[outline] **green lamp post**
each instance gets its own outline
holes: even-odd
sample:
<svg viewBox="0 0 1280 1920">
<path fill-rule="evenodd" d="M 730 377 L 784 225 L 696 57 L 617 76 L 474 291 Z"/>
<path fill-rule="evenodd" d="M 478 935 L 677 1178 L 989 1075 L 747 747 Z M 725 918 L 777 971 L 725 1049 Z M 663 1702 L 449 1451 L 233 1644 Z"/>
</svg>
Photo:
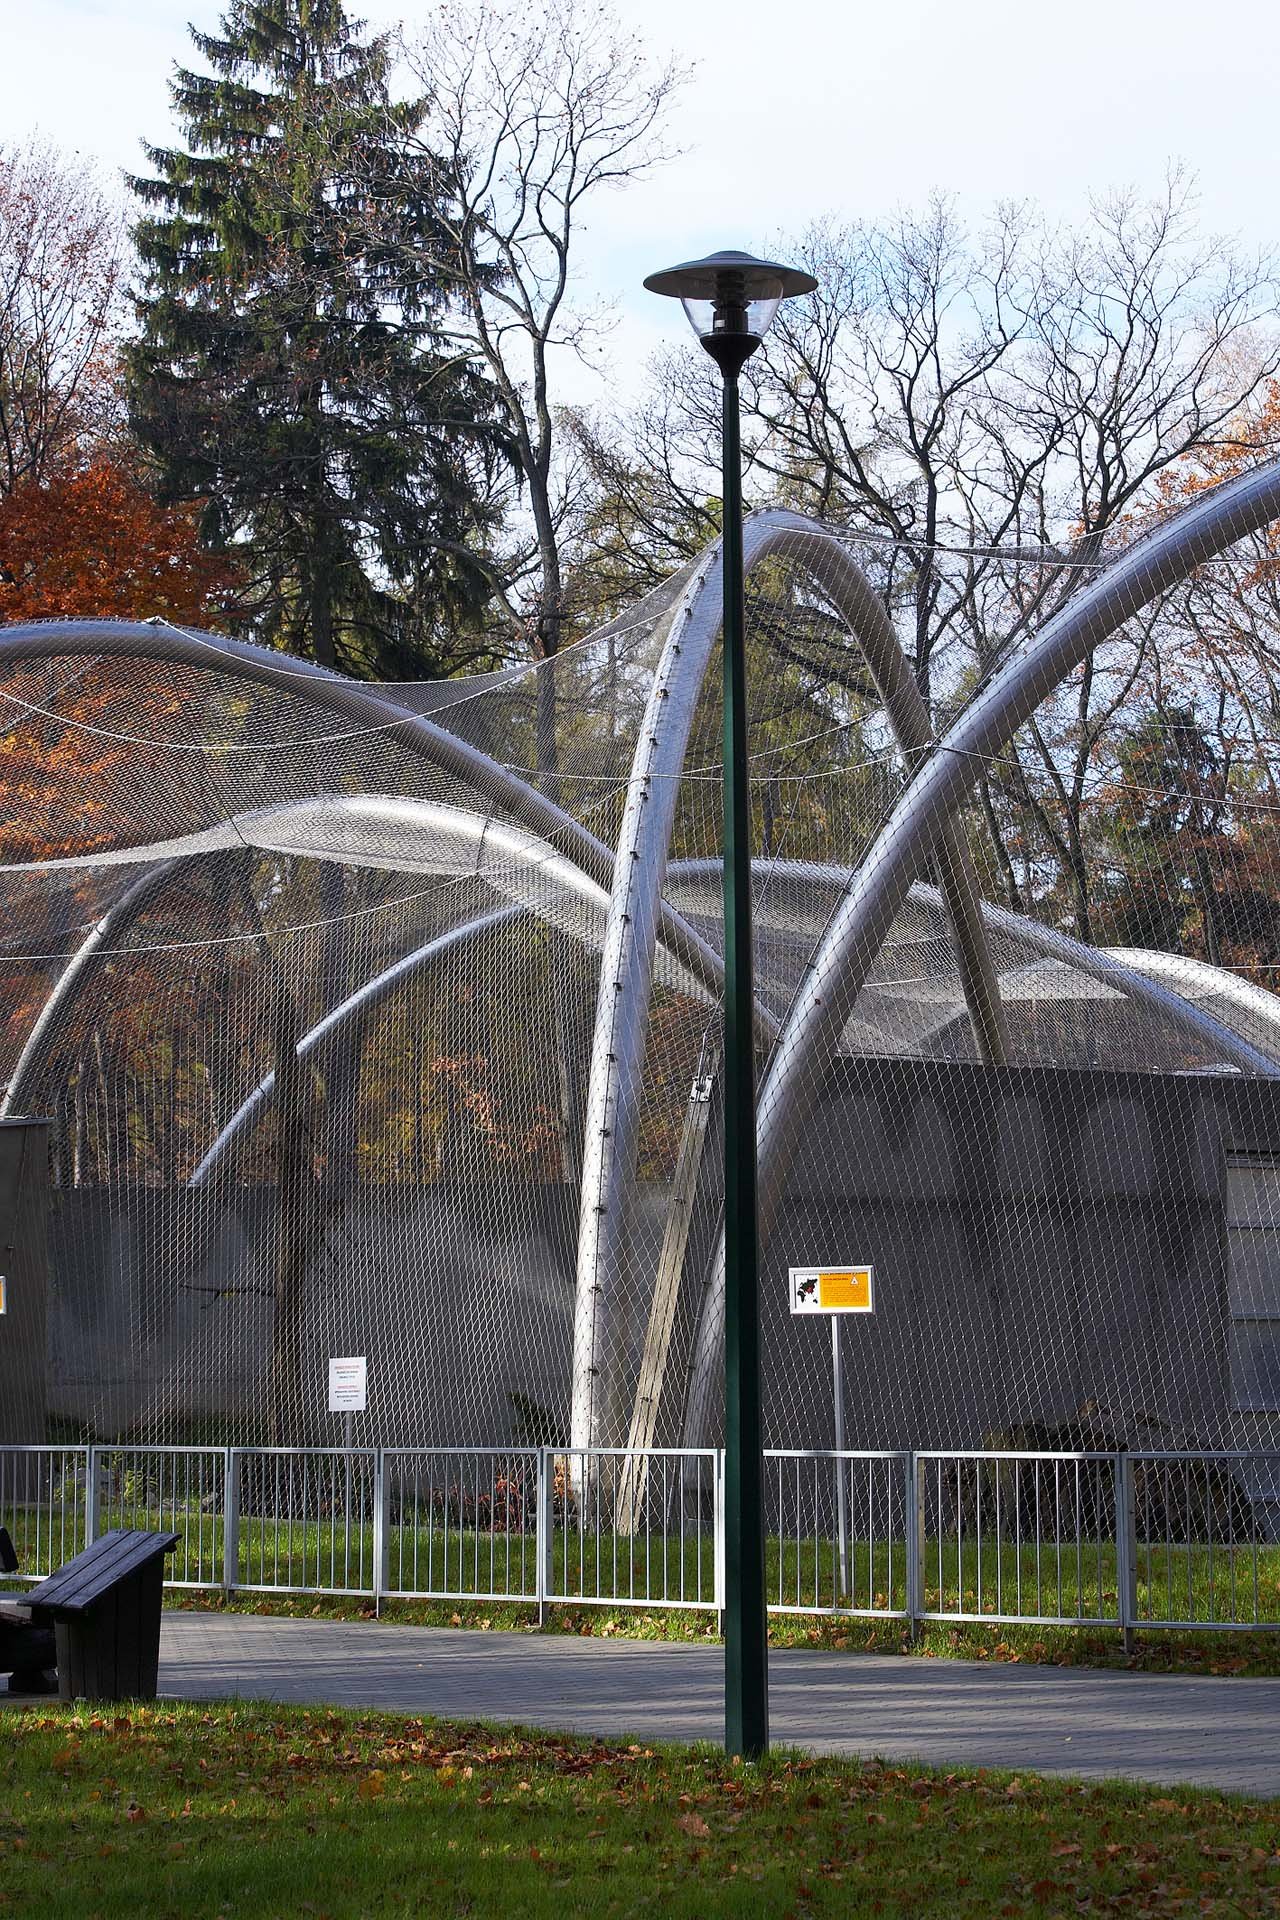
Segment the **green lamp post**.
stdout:
<svg viewBox="0 0 1280 1920">
<path fill-rule="evenodd" d="M 726 1748 L 729 1753 L 758 1759 L 768 1748 L 767 1622 L 765 1589 L 760 1396 L 750 792 L 749 786 L 738 375 L 760 343 L 784 298 L 813 292 L 818 282 L 805 272 L 728 250 L 646 277 L 646 290 L 679 298 L 701 343 L 720 369 L 723 383 L 723 524 L 725 1059 L 725 1534 Z"/>
</svg>

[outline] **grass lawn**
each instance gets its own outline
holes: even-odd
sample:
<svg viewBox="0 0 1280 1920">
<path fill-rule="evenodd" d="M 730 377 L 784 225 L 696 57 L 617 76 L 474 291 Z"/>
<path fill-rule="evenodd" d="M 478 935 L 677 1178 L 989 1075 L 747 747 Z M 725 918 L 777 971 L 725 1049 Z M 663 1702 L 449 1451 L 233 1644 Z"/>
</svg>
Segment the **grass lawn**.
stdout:
<svg viewBox="0 0 1280 1920">
<path fill-rule="evenodd" d="M 1073 1540 L 1041 1545 L 972 1534 L 927 1541 L 922 1563 L 926 1607 L 941 1611 L 1104 1618 L 1116 1612 L 1118 1571 L 1113 1544 Z M 644 1605 L 645 1598 L 710 1607 L 714 1593 L 713 1547 L 709 1533 L 649 1533 L 633 1537 L 557 1527 L 552 1538 L 552 1581 L 557 1599 Z M 1138 1540 L 1138 1617 L 1280 1624 L 1280 1544 L 1159 1544 Z M 445 1520 L 431 1527 L 394 1523 L 389 1527 L 386 1591 L 516 1600 L 533 1592 L 535 1540 L 531 1530 L 462 1527 Z M 240 1528 L 236 1585 L 247 1588 L 372 1592 L 374 1577 L 373 1527 L 245 1513 Z M 766 1590 L 771 1608 L 833 1608 L 840 1597 L 835 1546 L 826 1538 L 766 1540 Z M 175 1580 L 217 1586 L 223 1570 L 223 1526 L 218 1513 L 136 1505 L 108 1523 L 177 1530 L 181 1537 L 168 1569 Z M 847 1607 L 881 1612 L 905 1607 L 906 1561 L 902 1545 L 854 1540 L 849 1551 Z M 51 1516 L 17 1506 L 4 1514 L 23 1566 L 48 1571 L 83 1545 L 82 1516 L 71 1505 Z"/>
<path fill-rule="evenodd" d="M 946 1621 L 923 1622 L 913 1643 L 901 1619 L 774 1611 L 770 1620 L 771 1643 L 961 1657 L 1247 1674 L 1280 1674 L 1280 1633 L 1273 1628 L 1217 1634 L 1183 1630 L 1139 1632 L 1135 1654 L 1127 1656 L 1116 1628 Z M 580 1535 L 558 1529 L 552 1538 L 555 1598 L 547 1620 L 551 1631 L 672 1639 L 715 1637 L 713 1549 L 709 1537 Z M 923 1562 L 926 1606 L 951 1613 L 1001 1610 L 1015 1615 L 1064 1610 L 1104 1616 L 1116 1608 L 1117 1569 L 1111 1544 L 1029 1547 L 1003 1538 L 930 1541 Z M 528 1627 L 536 1615 L 521 1593 L 533 1591 L 534 1536 L 527 1531 L 395 1525 L 390 1529 L 388 1586 L 443 1590 L 452 1597 L 386 1600 L 382 1615 L 418 1623 Z M 241 1522 L 236 1609 L 357 1618 L 372 1611 L 373 1528 L 245 1515 Z M 1280 1544 L 1237 1549 L 1200 1545 L 1151 1548 L 1138 1542 L 1139 1617 L 1198 1615 L 1202 1620 L 1280 1622 Z M 835 1552 L 829 1539 L 766 1542 L 766 1581 L 771 1607 L 832 1607 L 836 1598 Z M 222 1566 L 222 1520 L 216 1513 L 138 1506 L 112 1523 L 174 1528 L 183 1536 L 168 1566 L 171 1577 L 190 1582 L 218 1581 Z M 82 1546 L 82 1517 L 70 1502 L 52 1514 L 11 1507 L 6 1518 L 24 1566 L 51 1568 Z M 906 1593 L 902 1546 L 856 1542 L 850 1551 L 850 1603 L 863 1608 L 902 1607 Z M 216 1584 L 194 1593 L 171 1587 L 168 1605 L 226 1605 Z M 645 1594 L 696 1603 L 691 1607 L 646 1606 Z"/>
<path fill-rule="evenodd" d="M 0 1909 L 55 1920 L 145 1914 L 149 1920 L 281 1915 L 494 1915 L 506 1920 L 566 1915 L 759 1916 L 991 1916 L 1274 1915 L 1280 1902 L 1280 1823 L 1276 1809 L 1184 1790 L 1073 1784 L 989 1773 L 953 1774 L 783 1756 L 751 1768 L 706 1751 L 629 1747 L 387 1716 L 243 1705 L 122 1709 L 0 1709 Z"/>
</svg>

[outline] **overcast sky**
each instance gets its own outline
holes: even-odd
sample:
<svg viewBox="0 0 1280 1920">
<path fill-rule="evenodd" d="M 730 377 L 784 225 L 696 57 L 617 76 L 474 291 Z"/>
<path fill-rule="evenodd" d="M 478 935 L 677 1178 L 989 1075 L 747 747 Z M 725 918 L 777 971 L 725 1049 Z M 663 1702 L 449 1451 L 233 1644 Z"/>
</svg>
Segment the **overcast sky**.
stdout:
<svg viewBox="0 0 1280 1920">
<path fill-rule="evenodd" d="M 1156 189 L 1172 159 L 1198 175 L 1203 223 L 1254 246 L 1280 239 L 1273 87 L 1280 70 L 1280 11 L 1266 0 L 1219 0 L 1211 9 L 1187 0 L 1085 0 L 1051 9 L 1023 0 L 880 0 L 866 7 L 827 0 L 620 0 L 620 11 L 660 52 L 675 51 L 696 70 L 672 111 L 672 133 L 685 154 L 644 184 L 596 202 L 582 263 L 587 286 L 621 305 L 613 358 L 624 365 L 683 323 L 677 310 L 638 291 L 644 272 L 719 246 L 756 245 L 821 213 L 873 216 L 945 188 L 975 217 L 996 198 L 1030 197 L 1068 218 L 1090 192 L 1121 184 Z M 0 69 L 0 137 L 10 143 L 38 130 L 62 148 L 92 156 L 113 174 L 140 165 L 139 139 L 171 135 L 166 81 L 175 60 L 191 58 L 186 22 L 216 27 L 221 0 L 0 0 L 4 54 Z M 403 10 L 378 4 L 365 8 L 374 25 L 425 17 L 429 0 L 410 0 Z"/>
</svg>

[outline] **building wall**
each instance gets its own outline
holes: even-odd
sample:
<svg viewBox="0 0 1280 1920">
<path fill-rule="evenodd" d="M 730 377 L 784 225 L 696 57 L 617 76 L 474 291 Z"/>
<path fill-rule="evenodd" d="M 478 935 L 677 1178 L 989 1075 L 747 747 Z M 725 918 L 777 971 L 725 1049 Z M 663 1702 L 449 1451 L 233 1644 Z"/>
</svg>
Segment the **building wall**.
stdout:
<svg viewBox="0 0 1280 1920">
<path fill-rule="evenodd" d="M 5 1274 L 7 1311 L 0 1319 L 0 1442 L 16 1443 L 44 1437 L 47 1412 L 48 1361 L 46 1315 L 48 1280 L 45 1237 L 47 1189 L 48 1127 L 44 1121 L 15 1119 L 0 1121 L 0 1271 Z"/>
<path fill-rule="evenodd" d="M 788 1314 L 787 1266 L 871 1260 L 876 1270 L 877 1312 L 845 1323 L 846 1431 L 851 1446 L 974 1445 L 1074 1427 L 1098 1440 L 1171 1447 L 1280 1445 L 1276 1421 L 1230 1411 L 1222 1170 L 1228 1148 L 1280 1149 L 1280 1084 L 1229 1076 L 1168 1076 L 864 1060 L 836 1065 L 799 1144 L 787 1200 L 765 1250 L 762 1286 L 765 1428 L 770 1444 L 832 1444 L 830 1327 Z M 371 1408 L 360 1437 L 389 1444 L 490 1443 L 532 1436 L 530 1410 L 564 1436 L 573 1305 L 576 1196 L 563 1187 L 529 1187 L 515 1203 L 508 1183 L 499 1219 L 482 1199 L 447 1189 L 362 1188 L 352 1195 L 311 1286 L 305 1367 L 316 1397 L 315 1438 L 336 1438 L 322 1409 L 327 1357 L 362 1352 L 370 1359 Z M 75 1191 L 57 1195 L 52 1231 L 54 1286 L 50 1325 L 54 1409 L 106 1435 L 259 1439 L 271 1316 L 271 1189 L 224 1193 Z M 685 1369 L 706 1258 L 714 1238 L 719 1149 L 707 1148 L 659 1434 L 679 1440 Z M 662 1235 L 666 1190 L 642 1188 L 632 1241 L 642 1286 Z M 636 1313 L 630 1335 L 636 1363 L 645 1317 Z"/>
<path fill-rule="evenodd" d="M 871 1260 L 876 1270 L 877 1311 L 845 1327 L 846 1423 L 851 1445 L 971 1445 L 1033 1428 L 1078 1425 L 1133 1445 L 1254 1445 L 1280 1438 L 1271 1417 L 1231 1412 L 1227 1368 L 1228 1305 L 1223 1205 L 1225 1156 L 1231 1149 L 1280 1150 L 1280 1084 L 1232 1076 L 1166 1076 L 866 1060 L 841 1064 L 829 1079 L 796 1156 L 788 1203 L 767 1247 L 763 1285 L 766 1425 L 773 1434 L 789 1426 L 808 1444 L 830 1444 L 830 1329 L 787 1312 L 787 1266 Z M 818 1383 L 826 1385 L 826 1432 L 815 1423 Z"/>
</svg>

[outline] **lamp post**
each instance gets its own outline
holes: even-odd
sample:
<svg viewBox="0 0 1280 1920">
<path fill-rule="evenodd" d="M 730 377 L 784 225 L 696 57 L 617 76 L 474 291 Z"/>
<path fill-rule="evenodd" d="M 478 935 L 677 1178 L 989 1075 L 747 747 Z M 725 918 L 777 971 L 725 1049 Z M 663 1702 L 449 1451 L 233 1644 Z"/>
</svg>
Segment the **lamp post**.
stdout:
<svg viewBox="0 0 1280 1920">
<path fill-rule="evenodd" d="M 760 1397 L 750 793 L 749 789 L 738 379 L 742 367 L 761 342 L 783 298 L 814 291 L 818 283 L 809 274 L 729 250 L 646 277 L 646 290 L 679 298 L 701 343 L 719 367 L 723 383 L 723 464 L 724 858 L 725 987 L 724 1035 L 725 1371 L 725 1534 L 726 1750 L 756 1759 L 768 1748 L 767 1620 L 765 1591 Z"/>
</svg>

